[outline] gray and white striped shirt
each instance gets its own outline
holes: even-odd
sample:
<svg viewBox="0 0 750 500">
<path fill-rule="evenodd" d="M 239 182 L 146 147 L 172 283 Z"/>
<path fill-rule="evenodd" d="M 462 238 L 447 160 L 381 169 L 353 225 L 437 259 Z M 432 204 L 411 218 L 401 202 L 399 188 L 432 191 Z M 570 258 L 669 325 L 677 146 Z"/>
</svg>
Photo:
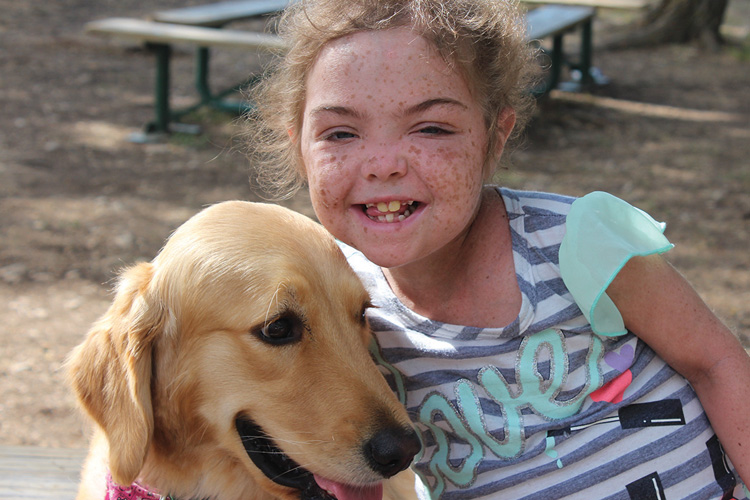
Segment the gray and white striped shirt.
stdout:
<svg viewBox="0 0 750 500">
<path fill-rule="evenodd" d="M 392 292 L 381 270 L 353 248 L 340 244 L 350 263 L 368 288 L 375 306 L 367 314 L 379 346 L 374 354 L 387 378 L 407 408 L 421 436 L 423 448 L 414 466 L 427 489 L 423 498 L 444 499 L 508 498 L 513 499 L 686 499 L 732 498 L 746 499 L 749 495 L 724 455 L 698 399 L 688 383 L 633 334 L 597 336 L 561 277 L 558 255 L 573 198 L 544 193 L 514 191 L 498 187 L 509 215 L 517 280 L 522 294 L 522 307 L 515 321 L 503 328 L 477 328 L 440 323 L 421 316 L 406 308 Z"/>
</svg>

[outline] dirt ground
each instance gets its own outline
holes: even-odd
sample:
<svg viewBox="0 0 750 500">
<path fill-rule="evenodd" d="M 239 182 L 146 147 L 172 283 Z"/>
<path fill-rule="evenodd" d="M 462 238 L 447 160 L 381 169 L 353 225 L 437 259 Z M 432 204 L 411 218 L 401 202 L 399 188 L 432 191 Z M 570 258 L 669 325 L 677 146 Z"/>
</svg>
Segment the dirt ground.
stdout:
<svg viewBox="0 0 750 500">
<path fill-rule="evenodd" d="M 243 156 L 239 125 L 226 115 L 207 111 L 194 118 L 206 128 L 200 136 L 177 135 L 165 142 L 144 145 L 128 142 L 127 136 L 152 117 L 153 58 L 142 49 L 87 36 L 81 31 L 85 21 L 110 16 L 140 17 L 156 7 L 169 9 L 198 1 L 160 0 L 157 5 L 135 0 L 69 0 L 65 2 L 25 2 L 0 0 L 0 369 L 0 444 L 83 447 L 86 433 L 65 387 L 61 362 L 107 305 L 112 278 L 120 267 L 154 256 L 169 232 L 204 205 L 228 199 L 259 199 L 247 180 L 252 167 Z M 655 218 L 669 222 L 667 234 L 677 245 L 670 259 L 690 279 L 711 306 L 749 346 L 750 316 L 750 1 L 731 0 L 725 28 L 739 44 L 714 53 L 685 46 L 622 52 L 596 51 L 595 63 L 612 82 L 588 94 L 557 94 L 542 104 L 523 147 L 512 155 L 512 168 L 501 173 L 499 181 L 511 187 L 554 191 L 578 195 L 594 190 L 607 190 L 650 212 Z M 233 82 L 257 67 L 257 58 L 241 52 L 223 51 L 212 61 L 218 81 Z M 178 50 L 174 70 L 174 101 L 184 104 L 192 95 L 192 53 Z M 597 25 L 597 37 L 624 20 L 618 15 L 602 13 Z M 285 204 L 311 215 L 304 193 Z"/>
</svg>

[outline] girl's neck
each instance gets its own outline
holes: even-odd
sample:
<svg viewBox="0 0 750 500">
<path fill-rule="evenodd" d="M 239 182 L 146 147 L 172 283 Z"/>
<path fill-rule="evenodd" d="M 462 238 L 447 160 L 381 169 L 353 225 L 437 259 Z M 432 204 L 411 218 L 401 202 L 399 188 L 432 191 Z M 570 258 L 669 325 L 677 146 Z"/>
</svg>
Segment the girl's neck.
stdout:
<svg viewBox="0 0 750 500">
<path fill-rule="evenodd" d="M 504 203 L 495 188 L 486 188 L 476 216 L 468 229 L 449 245 L 418 261 L 396 268 L 382 269 L 395 295 L 408 307 L 417 313 L 434 320 L 452 324 L 481 327 L 504 327 L 517 317 L 521 304 L 521 294 L 515 275 L 510 230 Z"/>
</svg>

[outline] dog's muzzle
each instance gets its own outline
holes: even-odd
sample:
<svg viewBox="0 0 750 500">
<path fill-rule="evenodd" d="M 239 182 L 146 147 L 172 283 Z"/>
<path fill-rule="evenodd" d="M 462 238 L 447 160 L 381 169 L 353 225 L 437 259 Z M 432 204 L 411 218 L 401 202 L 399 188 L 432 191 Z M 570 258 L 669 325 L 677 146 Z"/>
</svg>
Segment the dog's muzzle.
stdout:
<svg viewBox="0 0 750 500">
<path fill-rule="evenodd" d="M 270 479 L 280 485 L 300 490 L 300 500 L 337 500 L 331 494 L 319 486 L 313 474 L 299 465 L 282 451 L 259 425 L 247 417 L 242 416 L 235 419 L 235 425 L 246 452 L 257 468 Z M 372 469 L 386 479 L 406 469 L 420 448 L 420 444 L 416 434 L 412 429 L 398 429 L 382 429 L 363 445 L 363 453 Z M 342 489 L 350 489 L 342 485 L 337 485 Z"/>
<path fill-rule="evenodd" d="M 303 468 L 279 449 L 260 426 L 248 418 L 240 417 L 235 420 L 235 426 L 249 457 L 258 469 L 270 479 L 280 485 L 296 489 L 302 491 L 301 500 L 328 500 L 333 498 L 320 488 L 315 481 L 312 473 Z"/>
</svg>

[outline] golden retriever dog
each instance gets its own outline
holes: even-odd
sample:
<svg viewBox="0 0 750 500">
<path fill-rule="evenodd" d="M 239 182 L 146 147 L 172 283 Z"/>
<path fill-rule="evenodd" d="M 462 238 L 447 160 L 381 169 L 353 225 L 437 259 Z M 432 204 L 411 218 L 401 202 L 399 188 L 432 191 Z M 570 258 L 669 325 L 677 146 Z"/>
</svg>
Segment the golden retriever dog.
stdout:
<svg viewBox="0 0 750 500">
<path fill-rule="evenodd" d="M 68 359 L 70 382 L 81 406 L 96 424 L 92 444 L 83 472 L 77 499 L 154 498 L 230 500 L 297 499 L 379 500 L 383 494 L 383 481 L 406 469 L 421 446 L 404 410 L 374 364 L 368 350 L 371 338 L 364 312 L 370 305 L 368 295 L 332 239 L 321 226 L 304 216 L 274 205 L 227 201 L 204 210 L 179 227 L 153 262 L 137 264 L 121 274 L 113 303 Z M 396 498 L 413 496 L 413 483 L 389 488 L 386 480 L 385 492 Z"/>
</svg>

